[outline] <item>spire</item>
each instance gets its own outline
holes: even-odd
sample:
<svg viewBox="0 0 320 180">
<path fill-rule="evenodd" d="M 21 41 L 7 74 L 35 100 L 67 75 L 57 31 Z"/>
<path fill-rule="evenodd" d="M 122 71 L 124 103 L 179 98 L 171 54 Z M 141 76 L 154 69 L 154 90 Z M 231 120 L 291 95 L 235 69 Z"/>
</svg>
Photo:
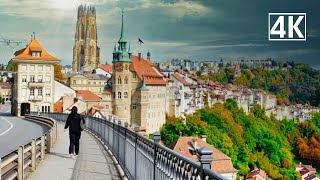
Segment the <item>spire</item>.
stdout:
<svg viewBox="0 0 320 180">
<path fill-rule="evenodd" d="M 142 81 L 141 86 L 136 90 L 144 91 L 148 91 L 147 87 L 145 83 L 145 79 L 144 72 L 142 74 Z"/>
<path fill-rule="evenodd" d="M 131 45 L 129 41 L 128 53 L 131 53 Z"/>
<path fill-rule="evenodd" d="M 120 42 L 127 42 L 125 41 L 124 32 L 124 9 L 122 9 L 122 20 L 121 35 L 119 41 Z"/>
<path fill-rule="evenodd" d="M 115 41 L 114 48 L 114 54 L 116 51 L 116 43 Z"/>
<path fill-rule="evenodd" d="M 148 59 L 150 59 L 151 55 L 150 51 L 148 49 L 147 58 Z"/>
</svg>

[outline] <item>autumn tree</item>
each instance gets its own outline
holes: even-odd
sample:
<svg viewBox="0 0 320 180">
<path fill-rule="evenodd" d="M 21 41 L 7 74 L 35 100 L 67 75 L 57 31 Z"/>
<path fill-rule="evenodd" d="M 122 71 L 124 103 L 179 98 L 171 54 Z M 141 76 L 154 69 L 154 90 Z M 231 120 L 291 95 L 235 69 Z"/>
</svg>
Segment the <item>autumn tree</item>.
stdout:
<svg viewBox="0 0 320 180">
<path fill-rule="evenodd" d="M 63 80 L 64 78 L 64 77 L 61 71 L 62 70 L 62 66 L 60 65 L 54 65 L 54 75 L 55 79 L 59 80 Z"/>
</svg>

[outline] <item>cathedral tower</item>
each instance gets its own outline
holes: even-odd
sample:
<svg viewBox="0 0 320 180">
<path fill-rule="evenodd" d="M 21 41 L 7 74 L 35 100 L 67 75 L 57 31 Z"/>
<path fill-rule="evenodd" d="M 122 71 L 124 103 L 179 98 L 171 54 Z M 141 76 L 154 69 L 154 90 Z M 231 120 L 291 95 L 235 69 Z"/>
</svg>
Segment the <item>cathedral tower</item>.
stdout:
<svg viewBox="0 0 320 180">
<path fill-rule="evenodd" d="M 76 29 L 75 38 L 75 45 L 73 49 L 73 61 L 72 66 L 73 70 L 78 71 L 85 66 L 89 66 L 93 69 L 98 67 L 100 63 L 100 49 L 97 44 L 97 40 L 98 38 L 97 33 L 96 16 L 96 12 L 95 7 L 91 6 L 81 5 L 78 8 L 78 12 Z"/>
<path fill-rule="evenodd" d="M 132 74 L 129 68 L 132 62 L 132 54 L 130 51 L 130 43 L 127 50 L 127 42 L 125 38 L 124 30 L 123 17 L 123 10 L 122 13 L 122 22 L 121 33 L 120 38 L 118 42 L 118 49 L 115 43 L 113 54 L 113 71 L 112 86 L 113 96 L 112 98 L 113 114 L 117 116 L 122 122 L 126 122 L 130 123 L 131 103 L 131 99 L 132 93 L 131 89 Z"/>
</svg>

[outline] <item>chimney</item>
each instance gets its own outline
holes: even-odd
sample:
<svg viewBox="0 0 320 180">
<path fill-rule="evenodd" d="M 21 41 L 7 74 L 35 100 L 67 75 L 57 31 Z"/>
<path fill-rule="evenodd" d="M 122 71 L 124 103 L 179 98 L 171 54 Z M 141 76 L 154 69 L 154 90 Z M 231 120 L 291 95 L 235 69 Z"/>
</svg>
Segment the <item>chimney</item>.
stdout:
<svg viewBox="0 0 320 180">
<path fill-rule="evenodd" d="M 138 56 L 139 60 L 141 60 L 141 53 L 139 51 Z"/>
<path fill-rule="evenodd" d="M 206 142 L 207 136 L 206 135 L 202 135 L 201 138 L 204 142 Z"/>
<path fill-rule="evenodd" d="M 193 140 L 193 147 L 196 151 L 197 149 L 197 143 L 196 138 L 191 139 Z"/>
</svg>

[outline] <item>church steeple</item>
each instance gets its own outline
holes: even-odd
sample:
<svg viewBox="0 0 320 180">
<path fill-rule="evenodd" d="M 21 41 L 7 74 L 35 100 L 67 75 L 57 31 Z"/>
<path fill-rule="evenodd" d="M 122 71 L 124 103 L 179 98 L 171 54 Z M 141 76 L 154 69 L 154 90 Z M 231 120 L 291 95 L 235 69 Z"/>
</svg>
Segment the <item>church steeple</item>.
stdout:
<svg viewBox="0 0 320 180">
<path fill-rule="evenodd" d="M 122 8 L 122 20 L 121 33 L 120 38 L 118 42 L 121 43 L 126 43 L 126 41 L 124 35 L 124 11 Z"/>
</svg>

